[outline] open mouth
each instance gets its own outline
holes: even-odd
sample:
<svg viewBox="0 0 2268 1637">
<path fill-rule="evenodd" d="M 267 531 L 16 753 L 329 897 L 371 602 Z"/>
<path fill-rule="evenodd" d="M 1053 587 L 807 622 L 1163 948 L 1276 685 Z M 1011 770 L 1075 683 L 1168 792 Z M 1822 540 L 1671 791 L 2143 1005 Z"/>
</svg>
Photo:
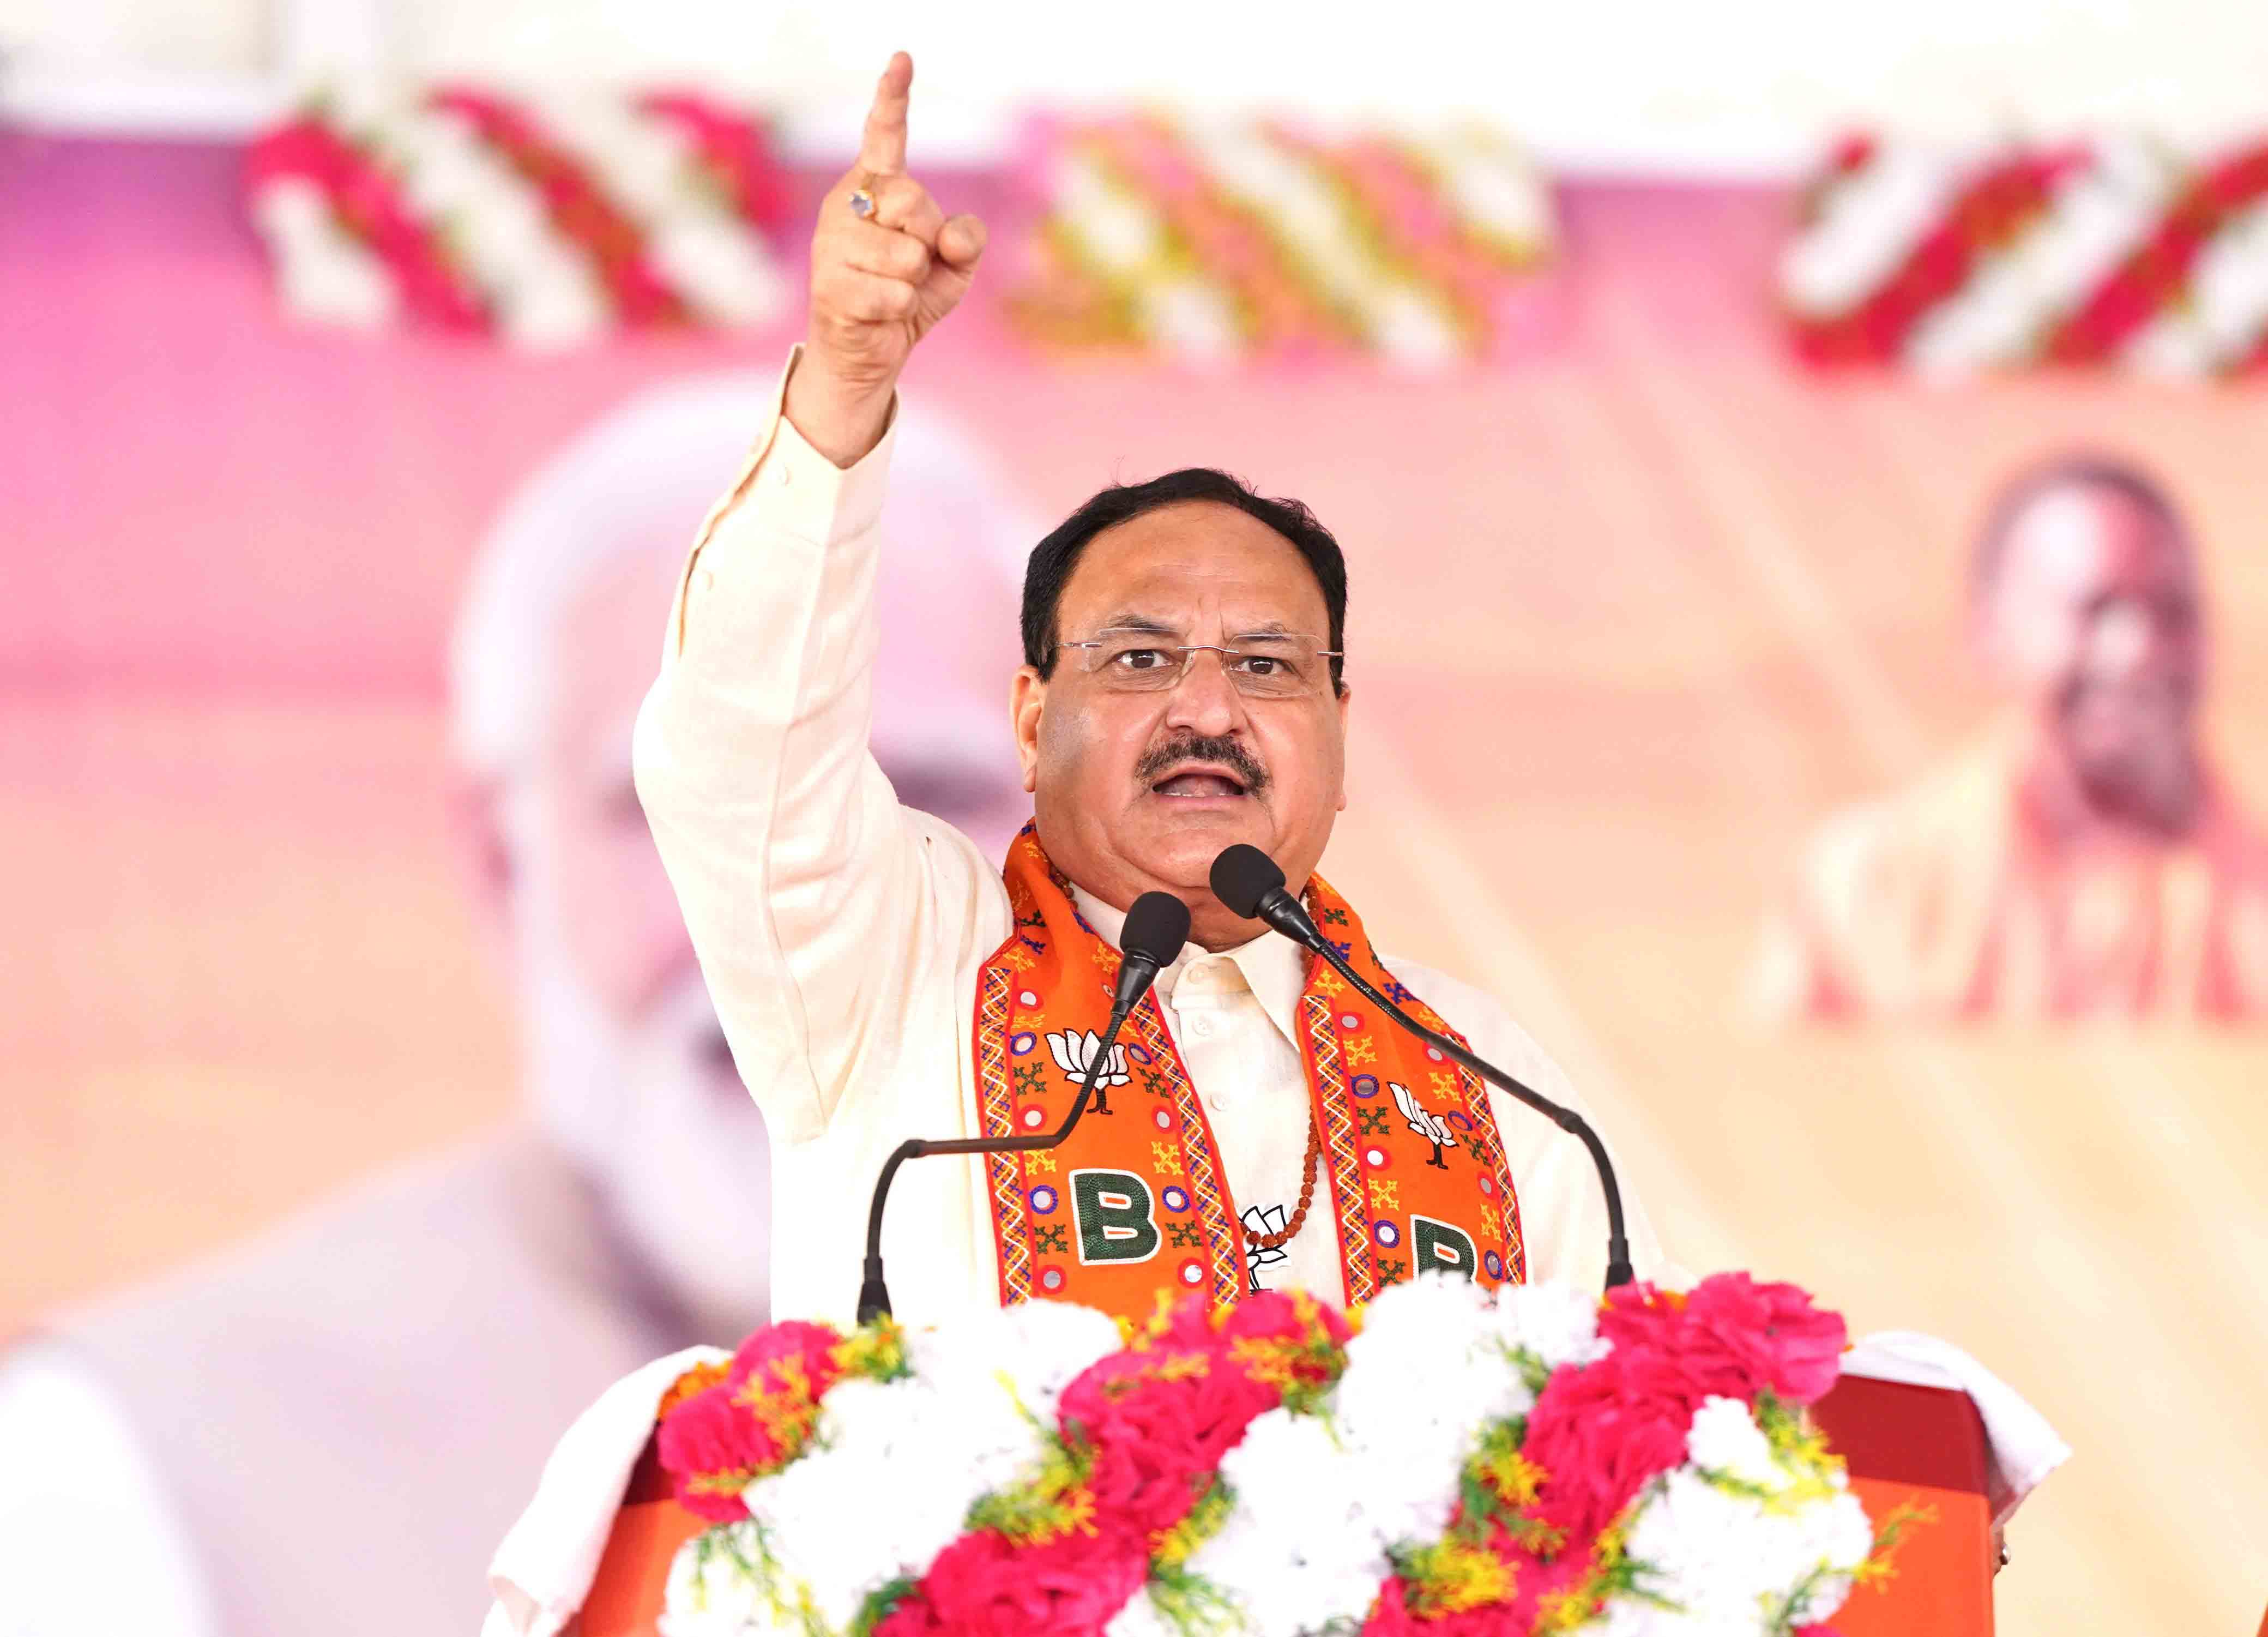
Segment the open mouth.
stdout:
<svg viewBox="0 0 2268 1637">
<path fill-rule="evenodd" d="M 1248 793 L 1245 782 L 1229 771 L 1215 764 L 1186 764 L 1170 771 L 1151 785 L 1153 793 L 1167 798 L 1187 800 L 1241 797 Z"/>
</svg>

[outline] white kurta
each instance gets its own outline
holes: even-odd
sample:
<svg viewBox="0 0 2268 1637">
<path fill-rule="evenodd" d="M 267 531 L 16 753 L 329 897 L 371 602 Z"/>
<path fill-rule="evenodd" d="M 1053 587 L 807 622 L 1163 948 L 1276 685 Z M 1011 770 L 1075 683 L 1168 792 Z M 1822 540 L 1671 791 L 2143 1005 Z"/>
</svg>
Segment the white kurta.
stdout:
<svg viewBox="0 0 2268 1637">
<path fill-rule="evenodd" d="M 901 805 L 869 751 L 877 539 L 892 438 L 846 471 L 815 453 L 778 411 L 778 395 L 749 461 L 695 546 L 636 740 L 637 785 L 741 1074 L 766 1116 L 774 1145 L 773 1316 L 847 1318 L 856 1304 L 868 1196 L 884 1159 L 902 1139 L 979 1134 L 972 1028 L 978 970 L 1009 934 L 1012 918 L 998 867 L 955 830 Z M 1307 1134 L 1307 1095 L 1293 1027 L 1304 957 L 1272 933 L 1241 948 L 1212 955 L 1193 947 L 1158 984 L 1165 1017 L 1213 1124 L 1240 1210 L 1295 1206 Z M 998 1301 L 997 1255 L 981 1159 L 933 1158 L 908 1164 L 895 1182 L 883 1242 L 896 1312 L 917 1323 L 961 1302 Z M 1493 1104 L 1520 1205 L 1530 1277 L 1599 1285 L 1605 1265 L 1605 1211 L 1583 1146 L 1519 1103 L 1498 1095 Z M 1487 1058 L 1550 1097 L 1582 1107 L 1559 1067 L 1487 997 L 1426 968 L 1386 955 L 1385 963 Z M 1253 1269 L 1263 1288 L 1300 1284 L 1335 1301 L 1344 1298 L 1324 1183 L 1286 1257 Z M 1627 1223 L 1639 1278 L 1668 1275 L 1652 1227 L 1625 1184 Z M 1121 916 L 1082 893 L 1080 906 L 1101 933 L 1115 939 Z M 1004 701 L 1013 633 L 1001 632 L 1002 645 Z"/>
</svg>

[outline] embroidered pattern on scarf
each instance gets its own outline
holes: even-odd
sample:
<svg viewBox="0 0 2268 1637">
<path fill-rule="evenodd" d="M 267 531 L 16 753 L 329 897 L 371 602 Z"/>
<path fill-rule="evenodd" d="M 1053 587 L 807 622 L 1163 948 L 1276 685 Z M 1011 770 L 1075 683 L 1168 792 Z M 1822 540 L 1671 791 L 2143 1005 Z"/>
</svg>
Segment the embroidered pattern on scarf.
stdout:
<svg viewBox="0 0 2268 1637">
<path fill-rule="evenodd" d="M 985 1156 L 1003 1304 L 1036 1298 L 1074 1300 L 1126 1317 L 1147 1317 L 1160 1293 L 1207 1292 L 1216 1306 L 1236 1302 L 1248 1287 L 1245 1244 L 1215 1136 L 1152 992 L 1130 1015 L 1079 1126 L 1063 1148 Z M 1491 1286 L 1527 1277 L 1518 1203 L 1484 1084 L 1435 1049 L 1406 1034 L 1317 958 L 1310 960 L 1297 1015 L 1312 1109 L 1321 1133 L 1326 1186 L 1314 1201 L 1335 1228 L 1344 1288 L 1315 1294 L 1351 1305 L 1426 1270 L 1456 1272 Z M 1028 1135 L 1057 1128 L 1068 1115 L 1108 1018 L 1120 955 L 1084 919 L 1028 824 L 1011 847 L 1005 873 L 1015 927 L 978 974 L 973 1045 L 983 1134 Z M 1381 964 L 1352 908 L 1317 875 L 1303 896 L 1320 928 L 1359 973 L 1428 1027 L 1462 1040 Z"/>
</svg>

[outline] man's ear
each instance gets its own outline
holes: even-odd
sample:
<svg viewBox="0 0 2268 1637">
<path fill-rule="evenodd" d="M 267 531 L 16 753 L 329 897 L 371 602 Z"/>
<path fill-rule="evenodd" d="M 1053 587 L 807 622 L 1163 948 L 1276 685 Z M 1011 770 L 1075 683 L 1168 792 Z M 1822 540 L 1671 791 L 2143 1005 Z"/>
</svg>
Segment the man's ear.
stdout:
<svg viewBox="0 0 2268 1637">
<path fill-rule="evenodd" d="M 1035 667 L 1026 664 L 1019 668 L 1012 680 L 1010 707 L 1012 730 L 1020 768 L 1021 787 L 1027 794 L 1035 793 L 1039 755 L 1036 742 L 1049 682 Z"/>
<path fill-rule="evenodd" d="M 515 885 L 515 872 L 504 816 L 504 789 L 497 780 L 454 772 L 448 794 L 449 821 L 453 850 L 480 924 L 500 956 L 508 936 L 510 900 Z"/>
<path fill-rule="evenodd" d="M 1336 700 L 1341 735 L 1342 760 L 1340 777 L 1340 788 L 1336 811 L 1344 812 L 1349 805 L 1346 785 L 1344 748 L 1345 745 L 1351 692 L 1351 689 L 1342 684 L 1339 689 Z"/>
</svg>

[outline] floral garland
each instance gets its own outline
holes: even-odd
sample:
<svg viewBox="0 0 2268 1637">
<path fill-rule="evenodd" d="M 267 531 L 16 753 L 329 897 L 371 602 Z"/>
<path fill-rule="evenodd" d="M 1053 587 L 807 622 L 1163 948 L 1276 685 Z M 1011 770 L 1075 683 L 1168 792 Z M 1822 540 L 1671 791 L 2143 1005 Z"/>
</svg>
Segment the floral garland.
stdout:
<svg viewBox="0 0 2268 1637">
<path fill-rule="evenodd" d="M 1263 1294 L 1214 1313 L 1191 1299 L 1127 1333 L 1092 1309 L 1038 1301 L 916 1334 L 884 1323 L 850 1335 L 799 1322 L 758 1331 L 727 1365 L 695 1371 L 664 1402 L 659 1451 L 681 1504 L 711 1521 L 672 1561 L 663 1637 L 910 1637 L 1022 1633 L 1130 1637 L 1354 1633 L 1377 1637 L 1786 1633 L 1817 1637 L 1853 1585 L 1885 1574 L 1896 1522 L 1879 1537 L 1802 1410 L 1834 1383 L 1845 1328 L 1797 1289 L 1733 1274 L 1711 1279 L 1683 1296 L 1631 1286 L 1599 1304 L 1559 1286 L 1506 1287 L 1494 1299 L 1469 1283 L 1432 1277 L 1390 1289 L 1351 1323 L 1301 1294 Z"/>
<path fill-rule="evenodd" d="M 1329 143 L 1278 123 L 1183 122 L 1142 114 L 1074 125 L 1035 124 L 1030 167 L 1042 207 L 1009 305 L 1028 335 L 1064 348 L 1138 350 L 1202 363 L 1250 358 L 1287 362 L 1358 350 L 1419 369 L 1486 354 L 1499 342 L 1498 310 L 1520 276 L 1550 254 L 1555 231 L 1549 190 L 1535 168 L 1502 143 L 1474 130 L 1434 136 L 1366 132 Z"/>
<path fill-rule="evenodd" d="M 2232 373 L 2268 364 L 2268 144 L 2255 144 L 2198 163 L 2135 141 L 2110 141 L 1960 156 L 1859 137 L 1845 142 L 1801 197 L 1797 231 L 1780 261 L 1779 295 L 1799 353 L 1816 364 L 1899 364 L 1937 374 L 2036 364 L 2117 365 L 2176 374 Z"/>
<path fill-rule="evenodd" d="M 621 326 L 762 324 L 785 307 L 788 286 L 762 235 L 785 216 L 785 183 L 753 120 L 709 100 L 688 94 L 560 99 L 541 107 L 471 86 L 453 85 L 407 94 L 345 87 L 254 143 L 247 159 L 250 213 L 273 254 L 285 308 L 302 320 L 370 328 L 409 316 L 458 329 L 491 331 L 522 345 L 550 349 L 588 341 Z"/>
<path fill-rule="evenodd" d="M 481 328 L 489 318 L 479 296 L 447 262 L 430 226 L 409 210 L 391 169 L 318 118 L 294 121 L 261 139 L 250 152 L 247 168 L 254 217 L 277 259 L 284 300 L 293 310 L 336 321 L 372 324 L 392 317 L 398 304 L 428 321 L 453 328 Z"/>
</svg>

